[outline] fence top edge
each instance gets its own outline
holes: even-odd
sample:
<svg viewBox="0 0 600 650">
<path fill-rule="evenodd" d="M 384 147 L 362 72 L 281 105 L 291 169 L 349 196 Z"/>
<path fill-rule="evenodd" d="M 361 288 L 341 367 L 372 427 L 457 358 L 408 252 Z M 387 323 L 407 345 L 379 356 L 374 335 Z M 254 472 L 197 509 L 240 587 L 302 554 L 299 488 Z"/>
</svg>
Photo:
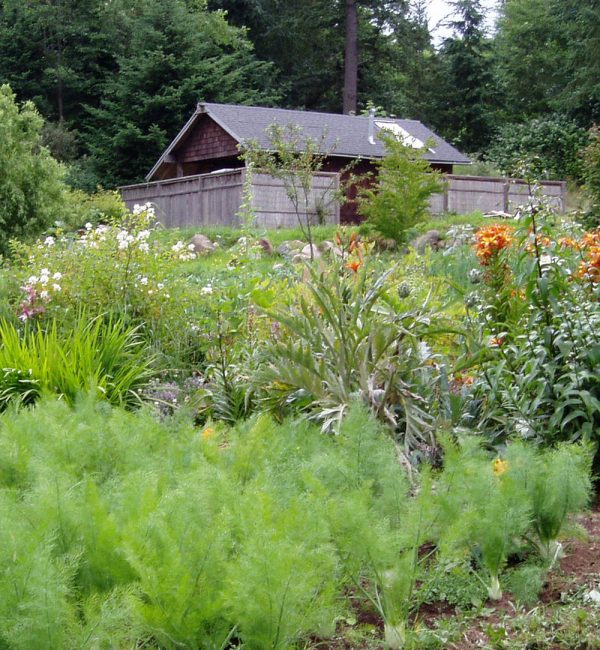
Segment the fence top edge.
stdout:
<svg viewBox="0 0 600 650">
<path fill-rule="evenodd" d="M 469 181 L 483 181 L 506 184 L 529 185 L 528 181 L 521 179 L 516 179 L 508 177 L 493 177 L 483 176 L 461 175 L 447 174 L 444 178 Z M 563 180 L 544 180 L 539 183 L 544 186 L 561 186 L 566 182 Z"/>
</svg>

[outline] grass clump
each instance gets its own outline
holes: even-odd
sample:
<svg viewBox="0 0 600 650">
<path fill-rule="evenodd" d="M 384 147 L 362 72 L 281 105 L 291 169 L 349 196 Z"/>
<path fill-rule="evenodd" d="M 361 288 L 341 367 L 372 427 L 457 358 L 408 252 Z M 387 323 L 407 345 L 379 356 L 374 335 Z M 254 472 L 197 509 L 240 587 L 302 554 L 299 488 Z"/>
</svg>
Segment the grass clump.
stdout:
<svg viewBox="0 0 600 650">
<path fill-rule="evenodd" d="M 82 313 L 69 333 L 63 333 L 55 319 L 46 329 L 37 324 L 25 329 L 24 334 L 12 322 L 0 321 L 0 330 L 0 410 L 15 401 L 25 404 L 34 403 L 43 393 L 54 393 L 72 405 L 79 392 L 93 390 L 114 405 L 131 406 L 139 402 L 139 392 L 145 385 L 151 374 L 150 368 L 151 360 L 138 338 L 136 328 L 126 327 L 121 319 L 96 317 L 90 321 Z"/>
</svg>

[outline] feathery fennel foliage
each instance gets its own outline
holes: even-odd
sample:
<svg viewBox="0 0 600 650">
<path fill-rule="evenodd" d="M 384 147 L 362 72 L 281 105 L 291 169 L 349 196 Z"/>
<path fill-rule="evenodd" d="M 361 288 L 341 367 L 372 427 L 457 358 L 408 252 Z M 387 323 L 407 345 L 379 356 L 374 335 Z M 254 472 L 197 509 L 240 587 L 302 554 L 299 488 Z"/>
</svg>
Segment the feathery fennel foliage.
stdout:
<svg viewBox="0 0 600 650">
<path fill-rule="evenodd" d="M 247 420 L 233 429 L 196 428 L 181 420 L 158 422 L 145 410 L 129 412 L 98 400 L 92 395 L 76 397 L 73 409 L 63 400 L 43 398 L 29 410 L 12 407 L 0 416 L 0 620 L 0 647 L 8 650 L 38 648 L 95 650 L 102 647 L 147 647 L 172 650 L 222 649 L 235 645 L 250 649 L 303 647 L 309 636 L 325 639 L 335 633 L 336 621 L 348 613 L 347 593 L 371 603 L 384 620 L 387 645 L 398 649 L 411 640 L 410 620 L 429 591 L 435 591 L 435 562 L 475 559 L 478 574 L 494 596 L 499 589 L 500 572 L 515 547 L 531 535 L 556 536 L 567 515 L 586 504 L 589 458 L 584 449 L 536 452 L 532 466 L 547 472 L 537 483 L 524 471 L 530 464 L 526 446 L 508 449 L 501 473 L 477 444 L 446 445 L 446 465 L 443 472 L 423 471 L 417 493 L 411 495 L 395 444 L 364 406 L 352 402 L 337 436 L 323 436 L 319 428 L 305 420 L 275 422 L 265 415 Z M 523 598 L 525 572 L 510 577 Z M 570 473 L 566 497 L 559 498 L 565 484 Z M 560 508 L 552 521 L 548 509 Z M 427 543 L 438 547 L 423 555 Z"/>
</svg>

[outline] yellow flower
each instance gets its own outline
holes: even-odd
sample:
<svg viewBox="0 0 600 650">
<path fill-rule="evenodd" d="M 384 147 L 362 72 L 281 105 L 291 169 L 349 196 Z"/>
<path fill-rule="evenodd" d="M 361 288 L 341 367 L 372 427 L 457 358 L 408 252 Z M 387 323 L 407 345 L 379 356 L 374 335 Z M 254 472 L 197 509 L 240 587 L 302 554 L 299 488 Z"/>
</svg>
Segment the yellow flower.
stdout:
<svg viewBox="0 0 600 650">
<path fill-rule="evenodd" d="M 493 469 L 494 476 L 500 476 L 508 470 L 508 461 L 498 458 L 493 461 L 492 465 Z"/>
<path fill-rule="evenodd" d="M 202 431 L 201 436 L 203 440 L 209 440 L 214 437 L 215 433 L 215 429 L 214 428 L 209 426 L 210 427 L 207 427 Z"/>
</svg>

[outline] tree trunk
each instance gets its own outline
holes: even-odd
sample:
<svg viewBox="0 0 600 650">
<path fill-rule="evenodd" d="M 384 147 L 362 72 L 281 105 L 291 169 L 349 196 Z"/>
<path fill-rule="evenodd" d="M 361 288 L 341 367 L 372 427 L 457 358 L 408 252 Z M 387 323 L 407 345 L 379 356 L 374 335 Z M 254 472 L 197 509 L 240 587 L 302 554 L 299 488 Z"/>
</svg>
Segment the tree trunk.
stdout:
<svg viewBox="0 0 600 650">
<path fill-rule="evenodd" d="M 345 56 L 345 66 L 343 100 L 343 110 L 344 114 L 356 113 L 357 107 L 357 89 L 358 67 L 358 17 L 357 0 L 345 0 L 346 7 L 345 11 L 346 21 Z"/>
</svg>

